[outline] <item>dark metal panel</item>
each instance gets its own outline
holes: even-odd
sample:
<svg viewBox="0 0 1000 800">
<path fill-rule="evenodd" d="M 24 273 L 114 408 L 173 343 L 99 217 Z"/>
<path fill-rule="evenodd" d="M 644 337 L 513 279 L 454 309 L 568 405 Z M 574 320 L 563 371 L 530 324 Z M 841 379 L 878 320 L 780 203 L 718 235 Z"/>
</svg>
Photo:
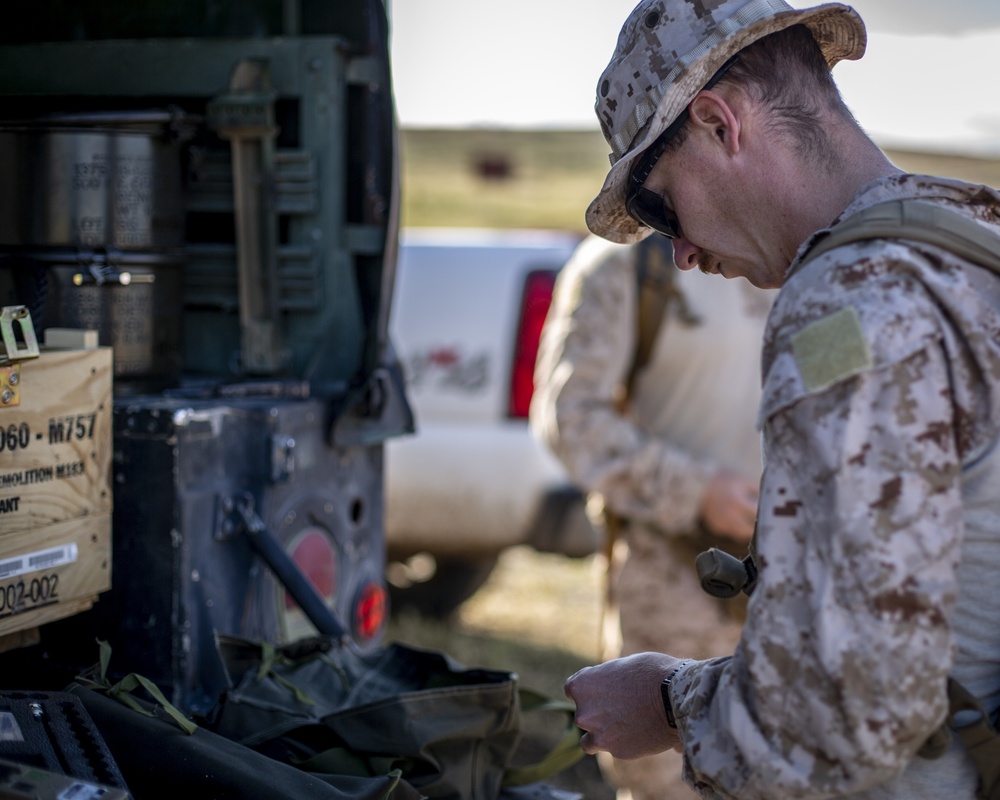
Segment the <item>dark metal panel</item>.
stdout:
<svg viewBox="0 0 1000 800">
<path fill-rule="evenodd" d="M 94 638 L 106 639 L 112 646 L 112 671 L 119 676 L 135 671 L 155 681 L 175 704 L 187 710 L 207 712 L 226 683 L 214 652 L 214 632 L 280 642 L 312 631 L 287 630 L 281 589 L 243 536 L 228 525 L 227 502 L 250 495 L 267 527 L 286 545 L 305 527 L 324 532 L 337 554 L 338 572 L 332 610 L 350 627 L 359 592 L 367 581 L 381 582 L 384 561 L 382 447 L 330 447 L 325 438 L 325 410 L 321 401 L 255 398 L 196 402 L 150 396 L 117 401 L 115 419 L 114 585 L 93 610 L 69 620 L 72 624 L 46 631 L 46 645 L 58 660 L 83 669 L 95 659 Z"/>
</svg>

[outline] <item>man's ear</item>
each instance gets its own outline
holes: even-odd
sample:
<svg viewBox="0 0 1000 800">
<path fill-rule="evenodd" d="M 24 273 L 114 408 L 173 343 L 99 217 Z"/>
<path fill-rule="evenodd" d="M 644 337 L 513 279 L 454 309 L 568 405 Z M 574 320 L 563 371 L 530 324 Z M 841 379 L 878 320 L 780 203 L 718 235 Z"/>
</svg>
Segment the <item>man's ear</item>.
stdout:
<svg viewBox="0 0 1000 800">
<path fill-rule="evenodd" d="M 723 96 L 713 90 L 702 90 L 689 105 L 690 122 L 695 128 L 710 136 L 715 141 L 723 145 L 729 155 L 735 155 L 740 152 L 741 142 L 740 138 L 741 128 L 738 110 L 731 106 Z"/>
</svg>

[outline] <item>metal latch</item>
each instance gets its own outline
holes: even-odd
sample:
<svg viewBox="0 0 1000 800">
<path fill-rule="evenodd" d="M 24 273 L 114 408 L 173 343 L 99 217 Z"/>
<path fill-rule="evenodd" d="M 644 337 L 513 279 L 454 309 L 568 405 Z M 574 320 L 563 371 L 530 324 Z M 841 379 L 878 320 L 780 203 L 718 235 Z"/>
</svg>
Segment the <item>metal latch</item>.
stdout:
<svg viewBox="0 0 1000 800">
<path fill-rule="evenodd" d="M 20 361 L 39 357 L 39 349 L 29 310 L 23 306 L 6 306 L 0 309 L 0 335 L 3 341 L 4 352 L 0 354 L 0 406 L 17 406 L 20 401 Z M 20 330 L 20 338 L 15 330 L 15 322 Z"/>
</svg>

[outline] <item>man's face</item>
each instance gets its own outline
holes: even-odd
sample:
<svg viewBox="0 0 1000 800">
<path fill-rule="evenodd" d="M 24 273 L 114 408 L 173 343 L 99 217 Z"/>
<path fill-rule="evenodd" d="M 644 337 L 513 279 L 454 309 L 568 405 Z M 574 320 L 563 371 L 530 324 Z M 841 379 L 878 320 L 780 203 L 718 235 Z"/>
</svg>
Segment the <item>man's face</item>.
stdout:
<svg viewBox="0 0 1000 800">
<path fill-rule="evenodd" d="M 679 147 L 662 155 L 644 184 L 645 188 L 663 197 L 663 201 L 678 217 L 681 236 L 674 240 L 674 259 L 678 268 L 685 270 L 697 267 L 707 274 L 719 274 L 727 278 L 744 277 L 753 284 L 765 288 L 779 287 L 789 260 L 781 258 L 775 241 L 774 222 L 767 202 L 761 202 L 761 193 L 754 191 L 755 182 L 748 179 L 754 173 L 744 154 L 728 152 L 712 138 L 723 135 L 694 129 Z"/>
</svg>

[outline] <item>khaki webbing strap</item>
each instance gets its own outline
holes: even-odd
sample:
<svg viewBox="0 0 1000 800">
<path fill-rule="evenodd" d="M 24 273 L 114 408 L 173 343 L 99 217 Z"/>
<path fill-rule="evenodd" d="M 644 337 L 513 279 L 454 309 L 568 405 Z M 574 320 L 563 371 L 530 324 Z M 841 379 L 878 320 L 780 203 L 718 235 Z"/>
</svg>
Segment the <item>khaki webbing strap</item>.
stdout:
<svg viewBox="0 0 1000 800">
<path fill-rule="evenodd" d="M 687 325 L 697 324 L 700 320 L 690 309 L 683 294 L 677 287 L 675 281 L 676 274 L 673 259 L 672 243 L 664 237 L 655 234 L 646 238 L 636 246 L 637 314 L 637 339 L 634 358 L 627 376 L 624 391 L 625 400 L 631 395 L 637 373 L 648 363 L 668 306 L 673 301 L 677 307 L 678 318 Z"/>
<path fill-rule="evenodd" d="M 997 800 L 1000 796 L 1000 736 L 991 724 L 988 716 L 976 698 L 957 681 L 948 679 L 949 710 L 949 726 L 962 741 L 975 765 L 979 776 L 978 800 Z M 973 721 L 962 724 L 966 716 Z M 964 712 L 963 718 L 956 716 Z"/>
<path fill-rule="evenodd" d="M 957 212 L 916 199 L 890 201 L 873 206 L 850 217 L 834 227 L 826 237 L 819 240 L 802 258 L 803 264 L 832 249 L 851 242 L 875 238 L 914 241 L 935 245 L 965 260 L 1000 274 L 1000 237 L 971 219 Z M 930 759 L 944 754 L 950 737 L 949 730 L 959 737 L 973 760 L 979 777 L 978 800 L 1000 800 L 1000 734 L 992 726 L 988 716 L 976 698 L 955 680 L 948 678 L 949 720 L 929 738 L 919 754 Z M 974 717 L 973 722 L 964 723 L 965 718 Z"/>
<path fill-rule="evenodd" d="M 669 298 L 669 291 L 673 286 L 673 265 L 668 243 L 666 247 L 656 240 L 663 238 L 654 234 L 637 245 L 636 262 L 636 283 L 637 336 L 635 354 L 626 381 L 626 397 L 631 395 L 636 375 L 649 361 Z"/>
<path fill-rule="evenodd" d="M 901 239 L 926 243 L 940 247 L 964 259 L 1000 274 L 1000 238 L 990 230 L 958 212 L 915 199 L 888 201 L 868 208 L 850 217 L 832 229 L 826 237 L 819 240 L 803 258 L 803 264 L 830 250 L 850 242 L 876 238 Z"/>
</svg>

